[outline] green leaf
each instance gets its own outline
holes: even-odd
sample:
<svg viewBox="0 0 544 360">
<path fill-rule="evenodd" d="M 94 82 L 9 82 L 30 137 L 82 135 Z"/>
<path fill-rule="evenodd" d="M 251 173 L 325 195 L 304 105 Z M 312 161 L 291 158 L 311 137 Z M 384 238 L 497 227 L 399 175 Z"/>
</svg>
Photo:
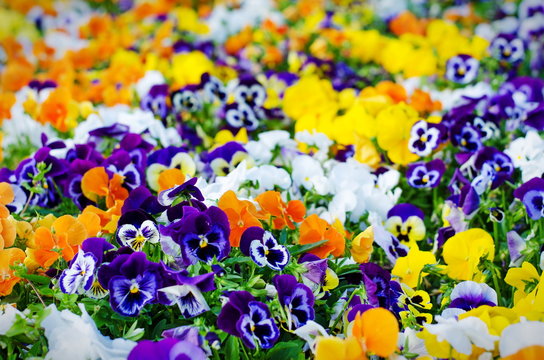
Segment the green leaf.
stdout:
<svg viewBox="0 0 544 360">
<path fill-rule="evenodd" d="M 297 359 L 302 352 L 303 342 L 299 341 L 290 341 L 288 342 L 280 342 L 275 345 L 268 353 L 266 359 L 271 360 L 290 360 Z"/>
<path fill-rule="evenodd" d="M 49 277 L 31 274 L 28 274 L 22 271 L 21 272 L 17 272 L 17 276 L 23 278 L 24 278 L 34 283 L 36 283 L 42 285 L 47 285 L 52 281 Z"/>
<path fill-rule="evenodd" d="M 229 336 L 225 346 L 225 350 L 226 358 L 229 359 L 234 360 L 238 360 L 240 359 L 240 355 L 239 342 L 237 337 L 233 336 Z"/>
<path fill-rule="evenodd" d="M 303 245 L 296 245 L 289 247 L 289 250 L 292 256 L 293 256 L 309 251 L 313 249 L 321 246 L 330 240 L 326 239 L 322 240 L 315 243 Z"/>
</svg>

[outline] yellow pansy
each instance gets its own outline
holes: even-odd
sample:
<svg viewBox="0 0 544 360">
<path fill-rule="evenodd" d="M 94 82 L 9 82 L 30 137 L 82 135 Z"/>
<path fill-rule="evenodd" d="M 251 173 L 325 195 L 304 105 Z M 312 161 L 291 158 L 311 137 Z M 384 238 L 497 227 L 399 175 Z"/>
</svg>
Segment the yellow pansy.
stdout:
<svg viewBox="0 0 544 360">
<path fill-rule="evenodd" d="M 395 163 L 402 165 L 406 165 L 416 160 L 420 157 L 410 152 L 408 148 L 408 143 L 410 136 L 410 132 L 413 124 L 419 120 L 419 116 L 417 111 L 404 103 L 400 103 L 386 108 L 379 113 L 376 119 L 378 127 L 377 138 L 379 146 L 386 151 L 389 158 Z"/>
<path fill-rule="evenodd" d="M 248 138 L 247 131 L 245 128 L 241 128 L 235 136 L 231 131 L 230 131 L 226 129 L 220 130 L 216 135 L 214 141 L 216 146 L 224 145 L 228 142 L 234 141 L 242 143 L 246 143 L 248 142 Z"/>
<path fill-rule="evenodd" d="M 373 228 L 370 226 L 359 234 L 352 240 L 351 245 L 351 254 L 354 260 L 358 263 L 366 263 L 369 259 L 373 249 L 372 245 L 374 240 Z"/>
<path fill-rule="evenodd" d="M 499 306 L 483 305 L 459 315 L 459 319 L 463 319 L 472 316 L 477 317 L 487 324 L 490 335 L 500 335 L 503 329 L 511 324 L 519 321 L 519 317 L 514 310 Z"/>
<path fill-rule="evenodd" d="M 436 264 L 436 259 L 433 253 L 429 251 L 420 251 L 416 244 L 408 252 L 407 256 L 398 258 L 391 272 L 391 274 L 399 278 L 399 281 L 412 288 L 418 286 L 418 281 L 429 274 L 422 272 L 424 266 L 430 264 Z"/>
<path fill-rule="evenodd" d="M 478 281 L 482 279 L 483 275 L 478 268 L 481 258 L 485 258 L 492 261 L 494 257 L 494 253 L 495 249 L 493 239 L 484 229 L 474 228 L 456 234 L 447 240 L 443 248 L 443 258 L 447 265 L 446 271 L 449 277 L 456 280 L 471 280 Z"/>
<path fill-rule="evenodd" d="M 523 262 L 521 267 L 517 268 L 510 268 L 507 273 L 505 279 L 504 279 L 506 283 L 516 288 L 516 291 L 514 295 L 514 303 L 517 303 L 517 301 L 526 296 L 534 286 L 538 284 L 540 277 L 536 268 L 531 263 L 527 262 Z M 526 292 L 526 290 L 532 283 L 533 285 L 530 290 Z"/>
<path fill-rule="evenodd" d="M 203 53 L 199 51 L 194 51 L 187 53 L 177 54 L 172 57 L 172 75 L 175 87 L 182 87 L 189 84 L 199 84 L 203 73 L 211 73 L 213 69 L 213 62 Z"/>
</svg>

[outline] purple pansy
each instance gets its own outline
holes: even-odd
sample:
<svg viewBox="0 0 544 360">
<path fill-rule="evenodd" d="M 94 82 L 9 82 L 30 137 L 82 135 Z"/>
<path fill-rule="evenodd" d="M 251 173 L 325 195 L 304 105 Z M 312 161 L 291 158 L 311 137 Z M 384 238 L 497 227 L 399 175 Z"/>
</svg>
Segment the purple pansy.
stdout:
<svg viewBox="0 0 544 360">
<path fill-rule="evenodd" d="M 63 293 L 72 294 L 76 293 L 81 294 L 87 292 L 92 286 L 97 259 L 93 254 L 89 252 L 85 253 L 80 249 L 70 263 L 70 266 L 66 269 L 64 269 L 59 279 L 59 284 L 60 288 Z"/>
<path fill-rule="evenodd" d="M 328 268 L 327 259 L 322 259 L 315 255 L 310 253 L 305 253 L 299 258 L 298 263 L 304 267 L 306 271 L 301 274 L 301 278 L 302 282 L 315 292 L 319 291 L 324 283 L 326 275 L 326 272 Z"/>
<path fill-rule="evenodd" d="M 407 179 L 409 185 L 415 188 L 433 188 L 438 186 L 443 175 L 445 171 L 445 165 L 443 161 L 439 159 L 436 159 L 426 163 L 420 162 L 409 164 L 406 175 Z"/>
<path fill-rule="evenodd" d="M 187 340 L 179 340 L 175 338 L 165 338 L 156 342 L 149 340 L 142 340 L 134 347 L 128 356 L 128 360 L 145 360 L 149 359 L 182 360 L 206 360 L 208 357 L 202 348 Z"/>
<path fill-rule="evenodd" d="M 252 349 L 259 347 L 266 349 L 271 348 L 279 338 L 280 332 L 272 317 L 267 305 L 258 301 L 247 291 L 234 291 L 229 294 L 228 300 L 222 308 L 217 320 L 217 324 L 218 328 L 234 336 L 241 338 L 245 346 Z"/>
<path fill-rule="evenodd" d="M 315 319 L 314 304 L 315 298 L 310 288 L 302 283 L 298 283 L 296 279 L 293 275 L 285 274 L 274 276 L 273 281 L 275 287 L 278 293 L 278 298 L 288 317 L 287 322 L 288 329 L 297 328 L 304 325 L 307 321 Z"/>
<path fill-rule="evenodd" d="M 161 237 L 155 220 L 147 213 L 141 210 L 133 210 L 125 213 L 119 218 L 116 238 L 119 244 L 129 247 L 136 251 L 141 251 L 146 242 L 153 243 L 157 243 Z"/>
<path fill-rule="evenodd" d="M 168 84 L 159 84 L 151 87 L 148 93 L 141 100 L 141 109 L 151 111 L 154 115 L 158 116 L 162 119 L 166 118 L 168 114 L 168 106 L 166 101 L 168 94 Z"/>
<path fill-rule="evenodd" d="M 479 66 L 479 61 L 471 56 L 465 54 L 461 54 L 452 57 L 447 61 L 446 66 L 446 70 L 445 77 L 449 80 L 456 83 L 461 84 L 467 84 L 475 80 L 478 74 Z"/>
<path fill-rule="evenodd" d="M 389 309 L 395 303 L 398 296 L 398 291 L 395 291 L 398 284 L 397 282 L 391 280 L 391 273 L 378 265 L 373 263 L 360 264 L 360 268 L 362 275 L 362 280 L 366 290 L 368 304 L 374 307 L 383 307 Z"/>
<path fill-rule="evenodd" d="M 450 308 L 459 308 L 467 311 L 483 305 L 493 306 L 497 306 L 497 295 L 495 291 L 485 283 L 479 283 L 472 281 L 463 281 L 456 285 L 450 296 L 451 302 L 449 305 Z"/>
<path fill-rule="evenodd" d="M 266 90 L 262 84 L 258 82 L 255 78 L 249 75 L 242 75 L 233 91 L 234 97 L 236 102 L 241 103 L 247 104 L 250 108 L 258 107 L 262 106 L 266 99 Z"/>
<path fill-rule="evenodd" d="M 184 208 L 184 215 L 180 223 L 180 231 L 177 235 L 175 241 L 181 248 L 181 254 L 186 265 L 194 264 L 199 261 L 210 262 L 215 258 L 218 260 L 224 259 L 229 253 L 231 248 L 229 240 L 230 230 L 226 214 L 217 207 L 213 206 L 203 211 L 199 211 L 193 208 L 187 207 Z"/>
<path fill-rule="evenodd" d="M 259 120 L 258 116 L 254 110 L 248 104 L 244 103 L 240 103 L 234 102 L 235 103 L 228 104 L 223 108 L 224 117 L 228 125 L 233 129 L 238 129 L 243 127 L 250 131 L 256 130 L 259 125 Z"/>
<path fill-rule="evenodd" d="M 403 257 L 407 255 L 409 249 L 406 245 L 401 243 L 397 237 L 392 234 L 379 224 L 374 224 L 373 227 L 374 236 L 374 240 L 378 246 L 380 246 L 384 251 L 389 261 L 394 265 L 399 257 Z"/>
<path fill-rule="evenodd" d="M 481 133 L 477 127 L 473 125 L 471 121 L 467 121 L 466 119 L 456 121 L 454 125 L 450 128 L 450 138 L 453 145 L 458 147 L 463 152 L 473 153 L 479 150 L 483 146 L 482 141 L 482 137 Z"/>
<path fill-rule="evenodd" d="M 109 290 L 110 294 L 110 304 L 113 310 L 124 316 L 137 316 L 146 304 L 153 302 L 156 298 L 159 280 L 157 274 L 158 264 L 150 262 L 146 259 L 146 254 L 142 252 L 135 252 L 131 254 L 123 254 L 119 255 L 110 263 L 101 266 L 98 273 L 98 278 L 101 285 Z"/>
<path fill-rule="evenodd" d="M 209 103 L 213 103 L 216 99 L 221 103 L 225 103 L 227 99 L 227 94 L 226 89 L 224 85 L 220 80 L 213 76 L 208 73 L 204 73 L 201 77 L 201 88 L 202 88 L 205 101 Z"/>
<path fill-rule="evenodd" d="M 528 216 L 533 220 L 537 220 L 544 217 L 544 179 L 540 178 L 533 178 L 519 187 L 514 191 L 514 196 L 518 199 L 522 201 L 526 208 Z"/>
<path fill-rule="evenodd" d="M 188 180 L 182 184 L 170 189 L 160 192 L 158 196 L 158 203 L 164 206 L 169 206 L 173 204 L 176 199 L 190 200 L 194 198 L 199 201 L 204 201 L 204 198 L 199 188 L 195 185 L 198 179 L 196 177 Z"/>
<path fill-rule="evenodd" d="M 200 315 L 210 309 L 202 294 L 204 292 L 215 290 L 214 279 L 214 272 L 192 277 L 188 276 L 186 272 L 183 271 L 178 273 L 172 273 L 175 284 L 158 289 L 159 295 L 163 295 L 168 301 L 160 301 L 168 305 L 177 304 L 182 314 L 185 318 L 189 318 Z"/>
<path fill-rule="evenodd" d="M 477 153 L 474 164 L 476 169 L 479 171 L 483 170 L 484 165 L 488 165 L 488 167 L 493 173 L 491 181 L 491 189 L 494 189 L 501 185 L 506 181 L 510 179 L 514 171 L 514 166 L 509 156 L 502 152 L 492 147 L 485 147 Z"/>
<path fill-rule="evenodd" d="M 260 227 L 249 227 L 242 235 L 240 243 L 240 249 L 243 254 L 250 257 L 259 267 L 267 266 L 272 269 L 278 271 L 283 270 L 288 263 L 290 258 L 290 254 L 286 247 L 279 244 L 272 234 L 268 231 L 266 231 Z"/>
</svg>

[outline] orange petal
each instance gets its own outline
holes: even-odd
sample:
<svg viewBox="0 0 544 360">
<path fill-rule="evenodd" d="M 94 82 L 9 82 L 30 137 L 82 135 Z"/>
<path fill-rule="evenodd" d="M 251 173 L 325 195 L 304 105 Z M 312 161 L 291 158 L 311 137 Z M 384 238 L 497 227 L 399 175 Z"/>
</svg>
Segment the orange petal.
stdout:
<svg viewBox="0 0 544 360">
<path fill-rule="evenodd" d="M 293 221 L 298 223 L 299 222 L 303 221 L 304 217 L 306 213 L 306 209 L 304 204 L 302 201 L 298 200 L 292 200 L 288 202 L 287 207 L 287 212 Z"/>
<path fill-rule="evenodd" d="M 7 205 L 14 201 L 14 195 L 13 190 L 10 184 L 6 182 L 1 182 L 0 185 L 0 204 Z"/>
<path fill-rule="evenodd" d="M 538 345 L 529 346 L 522 349 L 516 353 L 505 357 L 500 358 L 503 360 L 539 360 L 544 359 L 544 346 Z"/>
<path fill-rule="evenodd" d="M 84 196 L 93 201 L 97 201 L 98 196 L 106 196 L 108 193 L 109 182 L 109 178 L 104 167 L 96 167 L 89 170 L 83 175 L 81 182 L 81 186 Z"/>
<path fill-rule="evenodd" d="M 374 308 L 366 311 L 362 314 L 358 314 L 354 321 L 354 325 L 352 330 L 353 336 L 357 337 L 364 345 L 365 350 L 382 357 L 387 357 L 392 354 L 397 348 L 397 342 L 399 330 L 397 319 L 390 311 L 383 308 Z"/>
<path fill-rule="evenodd" d="M 161 172 L 158 179 L 159 188 L 159 192 L 169 189 L 182 184 L 185 182 L 185 176 L 181 170 L 176 168 L 168 169 Z"/>
<path fill-rule="evenodd" d="M 92 237 L 96 236 L 102 229 L 100 217 L 95 213 L 89 211 L 85 212 L 84 210 L 76 219 L 83 224 L 87 231 L 87 236 Z"/>
<path fill-rule="evenodd" d="M 53 223 L 52 228 L 55 232 L 57 237 L 65 236 L 67 242 L 71 245 L 80 245 L 88 236 L 87 230 L 85 226 L 75 218 L 69 215 L 65 215 L 60 217 Z"/>
<path fill-rule="evenodd" d="M 16 236 L 16 228 L 14 223 L 7 219 L 0 219 L 0 250 L 4 247 L 7 247 L 5 248 L 11 247 L 14 243 Z M 1 247 L 2 243 L 3 241 L 3 246 L 2 245 Z"/>
</svg>

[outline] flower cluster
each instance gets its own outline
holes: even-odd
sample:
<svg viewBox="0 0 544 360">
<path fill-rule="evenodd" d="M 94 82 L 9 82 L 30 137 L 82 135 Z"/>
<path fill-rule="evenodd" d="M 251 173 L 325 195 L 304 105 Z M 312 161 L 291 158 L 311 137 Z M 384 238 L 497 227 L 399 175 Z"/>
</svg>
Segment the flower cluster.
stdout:
<svg viewBox="0 0 544 360">
<path fill-rule="evenodd" d="M 339 359 L 540 359 L 544 357 L 544 246 L 544 5 L 538 0 L 475 2 L 299 0 L 150 1 L 140 0 L 13 1 L 0 5 L 0 304 L 0 353 L 12 358 L 79 359 Z"/>
</svg>

